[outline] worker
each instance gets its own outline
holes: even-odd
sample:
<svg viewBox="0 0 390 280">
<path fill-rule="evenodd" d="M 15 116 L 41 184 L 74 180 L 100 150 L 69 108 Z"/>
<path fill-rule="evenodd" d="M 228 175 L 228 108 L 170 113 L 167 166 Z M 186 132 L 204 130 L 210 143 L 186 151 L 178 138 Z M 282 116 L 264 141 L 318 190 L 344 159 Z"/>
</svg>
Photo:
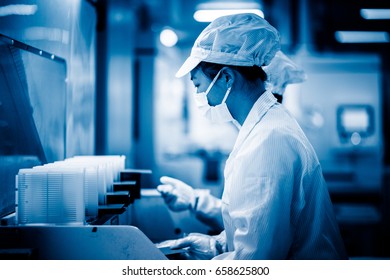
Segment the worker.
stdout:
<svg viewBox="0 0 390 280">
<path fill-rule="evenodd" d="M 163 243 L 173 249 L 185 248 L 188 259 L 343 259 L 347 257 L 336 220 L 326 184 L 323 177 L 321 167 L 314 150 L 296 121 L 288 111 L 279 103 L 266 86 L 267 77 L 262 67 L 268 65 L 280 49 L 279 34 L 266 20 L 254 14 L 247 13 L 220 17 L 209 24 L 201 33 L 196 40 L 189 56 L 175 76 L 180 77 L 190 73 L 192 81 L 197 90 L 194 96 L 200 111 L 213 122 L 218 123 L 232 122 L 240 129 L 234 147 L 227 160 L 224 172 L 224 187 L 221 203 L 221 210 L 223 221 L 223 230 L 220 234 L 212 236 L 195 232 L 177 240 L 169 240 Z M 196 208 L 196 199 L 191 198 L 191 206 Z"/>
<path fill-rule="evenodd" d="M 209 190 L 201 189 L 195 189 L 180 180 L 166 176 L 160 178 L 162 184 L 157 188 L 161 193 L 169 208 L 173 211 L 180 211 L 189 210 L 196 215 L 194 216 L 199 220 L 210 227 L 212 232 L 221 232 L 223 229 L 223 223 L 221 211 L 221 207 L 222 203 L 220 199 L 210 194 Z M 288 84 L 300 83 L 306 80 L 306 73 L 280 50 L 275 55 L 268 66 L 262 68 L 267 75 L 266 86 L 274 95 L 277 99 L 279 103 L 282 103 L 284 93 Z"/>
</svg>

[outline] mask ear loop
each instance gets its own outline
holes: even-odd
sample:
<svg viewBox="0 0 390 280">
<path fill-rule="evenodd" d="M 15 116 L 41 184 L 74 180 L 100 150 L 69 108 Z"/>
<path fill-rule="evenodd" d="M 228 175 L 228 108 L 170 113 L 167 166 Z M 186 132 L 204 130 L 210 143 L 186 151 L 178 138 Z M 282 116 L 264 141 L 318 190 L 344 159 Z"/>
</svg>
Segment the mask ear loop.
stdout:
<svg viewBox="0 0 390 280">
<path fill-rule="evenodd" d="M 220 74 L 222 69 L 221 69 L 214 78 L 210 84 L 206 91 L 206 94 L 207 96 L 212 87 L 216 82 Z"/>
<path fill-rule="evenodd" d="M 231 89 L 231 87 L 229 87 L 226 92 L 224 97 L 221 103 L 222 104 L 226 102 L 226 100 L 228 97 L 230 93 Z"/>
</svg>

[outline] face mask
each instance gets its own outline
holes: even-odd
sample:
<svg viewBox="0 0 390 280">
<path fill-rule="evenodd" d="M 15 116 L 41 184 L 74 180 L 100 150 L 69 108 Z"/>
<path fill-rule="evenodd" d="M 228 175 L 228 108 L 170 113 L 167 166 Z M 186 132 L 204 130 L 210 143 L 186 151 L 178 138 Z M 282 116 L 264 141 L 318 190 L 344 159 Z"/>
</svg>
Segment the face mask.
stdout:
<svg viewBox="0 0 390 280">
<path fill-rule="evenodd" d="M 194 94 L 195 101 L 197 106 L 203 115 L 207 118 L 214 123 L 223 123 L 228 122 L 234 120 L 226 104 L 226 100 L 228 97 L 231 90 L 231 87 L 228 88 L 222 101 L 221 104 L 214 106 L 210 106 L 208 102 L 207 96 L 213 86 L 217 80 L 220 73 L 219 71 L 205 92 L 197 93 Z"/>
</svg>

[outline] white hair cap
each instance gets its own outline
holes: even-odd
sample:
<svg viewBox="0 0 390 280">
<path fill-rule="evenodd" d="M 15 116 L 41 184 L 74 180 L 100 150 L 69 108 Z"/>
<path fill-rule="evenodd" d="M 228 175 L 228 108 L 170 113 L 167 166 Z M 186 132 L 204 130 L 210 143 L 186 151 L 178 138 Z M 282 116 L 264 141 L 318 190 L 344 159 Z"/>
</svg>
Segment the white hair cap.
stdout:
<svg viewBox="0 0 390 280">
<path fill-rule="evenodd" d="M 196 40 L 192 48 L 190 55 L 178 71 L 175 77 L 181 77 L 187 74 L 197 66 L 202 61 L 226 65 L 243 66 L 261 66 L 269 64 L 275 54 L 280 48 L 280 37 L 278 31 L 265 20 L 256 14 L 247 13 L 238 14 L 219 17 L 209 24 L 201 33 Z"/>
<path fill-rule="evenodd" d="M 274 57 L 271 61 L 269 65 L 263 67 L 263 69 L 267 75 L 266 88 L 277 94 L 283 95 L 285 89 L 288 84 L 300 83 L 306 81 L 307 77 L 303 69 L 302 69 L 286 56 L 282 51 L 278 51 Z"/>
</svg>

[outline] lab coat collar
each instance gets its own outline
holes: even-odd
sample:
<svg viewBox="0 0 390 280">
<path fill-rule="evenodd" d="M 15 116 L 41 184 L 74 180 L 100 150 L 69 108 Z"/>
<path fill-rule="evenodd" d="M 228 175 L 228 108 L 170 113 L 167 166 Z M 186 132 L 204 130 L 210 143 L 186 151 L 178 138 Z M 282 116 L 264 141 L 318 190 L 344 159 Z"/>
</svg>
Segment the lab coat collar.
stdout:
<svg viewBox="0 0 390 280">
<path fill-rule="evenodd" d="M 243 124 L 240 130 L 233 149 L 231 155 L 232 156 L 239 150 L 242 144 L 247 137 L 255 126 L 256 124 L 260 122 L 262 118 L 267 112 L 277 101 L 277 100 L 274 96 L 270 90 L 266 90 L 258 99 L 254 104 Z"/>
</svg>

